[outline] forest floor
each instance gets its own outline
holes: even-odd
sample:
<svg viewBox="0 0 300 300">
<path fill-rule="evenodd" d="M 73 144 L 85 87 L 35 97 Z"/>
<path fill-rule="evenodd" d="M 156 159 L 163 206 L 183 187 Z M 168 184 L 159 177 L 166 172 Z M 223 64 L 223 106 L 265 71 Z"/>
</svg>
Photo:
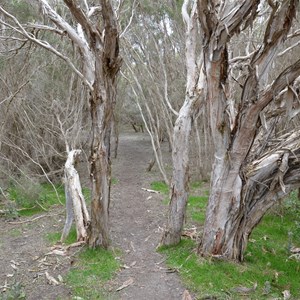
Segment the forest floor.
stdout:
<svg viewBox="0 0 300 300">
<path fill-rule="evenodd" d="M 184 288 L 177 273 L 171 272 L 164 263 L 165 258 L 156 249 L 166 222 L 167 206 L 163 202 L 164 196 L 141 189 L 144 188 L 149 189 L 151 182 L 161 180 L 161 177 L 155 165 L 153 172 L 146 172 L 146 167 L 152 156 L 151 142 L 147 134 L 128 131 L 120 135 L 118 158 L 113 160 L 113 169 L 112 176 L 116 182 L 112 187 L 112 195 L 110 211 L 110 218 L 112 246 L 121 250 L 121 263 L 123 267 L 107 285 L 109 290 L 108 299 L 165 300 L 171 300 L 182 299 Z M 76 260 L 76 255 L 81 248 L 70 248 L 66 255 L 57 248 L 54 252 L 51 244 L 46 237 L 48 233 L 61 230 L 64 223 L 64 209 L 60 206 L 52 209 L 48 212 L 28 218 L 23 217 L 11 222 L 0 218 L 0 292 L 6 289 L 19 295 L 20 283 L 24 288 L 26 299 L 32 300 L 47 299 L 73 299 L 71 289 L 63 283 L 59 282 L 60 276 L 64 277 Z M 128 286 L 117 292 L 116 291 L 125 281 Z M 165 150 L 167 154 L 167 144 Z"/>
</svg>

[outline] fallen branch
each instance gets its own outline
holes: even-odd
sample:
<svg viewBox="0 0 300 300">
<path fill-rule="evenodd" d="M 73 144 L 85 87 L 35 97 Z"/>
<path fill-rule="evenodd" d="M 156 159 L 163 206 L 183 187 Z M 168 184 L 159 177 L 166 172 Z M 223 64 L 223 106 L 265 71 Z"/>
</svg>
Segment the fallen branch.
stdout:
<svg viewBox="0 0 300 300">
<path fill-rule="evenodd" d="M 142 188 L 142 190 L 152 193 L 160 194 L 159 193 L 161 192 L 150 189 Z"/>
<path fill-rule="evenodd" d="M 41 215 L 32 219 L 21 221 L 17 221 L 14 222 L 12 221 L 6 223 L 11 224 L 15 225 L 27 223 L 35 221 L 45 217 L 50 217 L 58 215 L 59 214 L 48 214 L 46 215 Z"/>
<path fill-rule="evenodd" d="M 68 250 L 71 248 L 78 247 L 86 244 L 86 241 L 79 241 L 74 243 L 73 243 L 67 246 L 65 249 Z"/>
<path fill-rule="evenodd" d="M 116 291 L 120 291 L 125 288 L 129 286 L 134 282 L 133 278 L 131 278 L 129 279 L 123 283 L 120 287 L 116 289 Z"/>
</svg>

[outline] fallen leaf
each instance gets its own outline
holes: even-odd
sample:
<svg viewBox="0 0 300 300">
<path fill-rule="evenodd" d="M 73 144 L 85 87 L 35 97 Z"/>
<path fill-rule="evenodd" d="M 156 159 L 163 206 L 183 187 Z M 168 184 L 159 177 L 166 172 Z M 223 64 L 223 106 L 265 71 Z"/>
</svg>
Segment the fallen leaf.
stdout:
<svg viewBox="0 0 300 300">
<path fill-rule="evenodd" d="M 130 264 L 130 268 L 131 267 L 135 266 L 137 262 L 135 261 L 134 261 Z"/>
<path fill-rule="evenodd" d="M 45 272 L 45 275 L 47 279 L 49 284 L 52 285 L 59 285 L 59 283 L 55 278 L 48 274 L 48 272 Z"/>
<path fill-rule="evenodd" d="M 183 292 L 182 299 L 183 300 L 192 300 L 192 298 L 188 290 L 186 290 Z"/>
<path fill-rule="evenodd" d="M 119 291 L 131 285 L 131 283 L 132 285 L 134 281 L 133 278 L 129 278 L 128 280 L 123 283 L 120 287 L 115 290 L 118 291 Z"/>
<path fill-rule="evenodd" d="M 300 248 L 293 248 L 289 251 L 292 253 L 300 253 Z"/>
<path fill-rule="evenodd" d="M 57 276 L 57 277 L 59 281 L 59 282 L 63 282 L 63 277 L 60 275 Z"/>
<path fill-rule="evenodd" d="M 16 266 L 20 266 L 20 263 L 16 262 L 13 260 L 9 261 Z"/>
<path fill-rule="evenodd" d="M 18 270 L 18 267 L 16 265 L 12 264 L 10 264 L 11 266 L 14 270 Z"/>
<path fill-rule="evenodd" d="M 183 236 L 187 237 L 193 240 L 196 240 L 197 236 L 197 228 L 193 227 L 189 229 L 185 229 L 182 233 L 182 237 Z"/>
<path fill-rule="evenodd" d="M 125 264 L 120 267 L 124 269 L 129 269 L 130 267 Z"/>
<path fill-rule="evenodd" d="M 130 245 L 132 249 L 134 253 L 135 252 L 135 248 L 133 242 L 131 240 Z"/>
<path fill-rule="evenodd" d="M 287 300 L 291 298 L 291 294 L 289 290 L 285 290 L 282 292 L 284 300 Z"/>
</svg>

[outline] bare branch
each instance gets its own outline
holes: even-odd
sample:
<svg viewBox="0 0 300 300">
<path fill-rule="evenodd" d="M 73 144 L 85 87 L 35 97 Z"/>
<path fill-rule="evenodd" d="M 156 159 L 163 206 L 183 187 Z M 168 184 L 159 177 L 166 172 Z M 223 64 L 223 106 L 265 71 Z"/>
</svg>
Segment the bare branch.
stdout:
<svg viewBox="0 0 300 300">
<path fill-rule="evenodd" d="M 60 52 L 46 41 L 42 41 L 26 31 L 26 30 L 14 16 L 10 14 L 6 11 L 0 6 L 0 11 L 8 17 L 14 21 L 18 28 L 13 28 L 14 30 L 24 36 L 29 40 L 49 51 L 51 52 L 65 61 L 78 76 L 88 85 L 91 90 L 93 90 L 93 88 L 91 84 L 88 80 L 76 67 L 72 62 L 69 57 L 66 56 Z M 77 38 L 78 42 L 79 37 L 78 36 L 72 28 L 65 22 L 63 22 L 69 30 L 69 32 L 68 33 Z M 44 2 L 46 2 L 43 0 L 39 0 Z M 58 18 L 62 20 L 60 17 Z M 55 14 L 58 16 L 56 13 Z M 82 45 L 82 40 L 81 43 Z"/>
</svg>

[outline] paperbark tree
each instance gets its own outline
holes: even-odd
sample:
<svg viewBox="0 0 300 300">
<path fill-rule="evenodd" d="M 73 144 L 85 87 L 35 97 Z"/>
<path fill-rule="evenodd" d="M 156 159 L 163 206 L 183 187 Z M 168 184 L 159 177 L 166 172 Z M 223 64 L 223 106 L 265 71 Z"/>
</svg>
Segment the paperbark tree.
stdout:
<svg viewBox="0 0 300 300">
<path fill-rule="evenodd" d="M 269 208 L 290 191 L 300 185 L 296 173 L 300 166 L 298 162 L 299 147 L 295 140 L 299 133 L 298 129 L 293 126 L 279 132 L 281 116 L 289 115 L 288 119 L 294 118 L 299 112 L 297 103 L 298 93 L 293 85 L 300 74 L 299 60 L 277 73 L 270 74 L 270 67 L 275 64 L 277 55 L 283 46 L 294 20 L 298 2 L 294 0 L 286 0 L 280 2 L 254 1 L 195 1 L 189 18 L 186 9 L 189 0 L 183 3 L 183 13 L 187 26 L 186 50 L 187 54 L 187 87 L 186 100 L 180 111 L 174 130 L 173 168 L 172 191 L 168 225 L 161 243 L 167 245 L 179 243 L 181 237 L 181 233 L 184 222 L 188 191 L 188 151 L 191 123 L 201 104 L 202 96 L 206 105 L 210 126 L 211 137 L 215 148 L 213 169 L 211 177 L 211 188 L 203 236 L 198 251 L 203 255 L 216 255 L 241 261 L 251 232 Z M 243 32 L 247 35 L 255 37 L 240 55 L 231 42 Z M 195 49 L 200 40 L 202 44 L 202 53 L 196 58 Z M 241 70 L 242 75 L 237 81 L 234 68 Z M 261 30 L 256 32 L 250 30 L 254 25 Z M 205 85 L 201 79 L 201 74 L 205 75 Z M 201 62 L 203 58 L 203 74 L 201 70 Z M 200 25 L 197 30 L 197 19 Z M 259 34 L 263 32 L 261 41 Z"/>
<path fill-rule="evenodd" d="M 270 117 L 270 111 L 274 109 L 275 101 L 281 98 L 281 104 L 284 112 L 292 84 L 300 74 L 300 60 L 284 69 L 273 81 L 269 80 L 269 70 L 289 32 L 294 20 L 298 2 L 294 0 L 285 0 L 274 3 L 269 0 L 268 20 L 259 19 L 259 4 L 262 8 L 264 3 L 257 1 L 249 1 L 226 1 L 220 5 L 215 1 L 199 1 L 198 8 L 199 19 L 203 33 L 203 52 L 206 80 L 206 99 L 208 107 L 212 138 L 215 146 L 215 157 L 211 179 L 211 188 L 202 240 L 199 246 L 200 253 L 204 255 L 216 255 L 235 260 L 241 261 L 250 235 L 253 229 L 259 222 L 268 209 L 280 199 L 299 184 L 298 177 L 296 173 L 300 166 L 297 160 L 299 153 L 299 147 L 295 139 L 300 135 L 297 128 L 283 136 L 277 136 L 271 131 L 270 122 L 276 114 Z M 252 53 L 246 58 L 247 64 L 246 78 L 240 84 L 241 92 L 239 97 L 232 99 L 230 93 L 233 81 L 230 77 L 228 52 L 229 44 L 234 34 L 238 34 L 253 24 L 255 19 L 264 31 L 264 36 L 260 45 L 254 48 Z M 278 140 L 276 147 L 272 140 L 275 136 Z M 266 138 L 266 143 L 261 140 Z"/>
<path fill-rule="evenodd" d="M 185 99 L 183 104 L 180 110 L 174 126 L 172 156 L 173 170 L 171 186 L 171 200 L 169 205 L 168 222 L 166 230 L 164 232 L 161 243 L 163 245 L 170 245 L 177 244 L 180 240 L 185 217 L 186 208 L 188 197 L 189 165 L 189 140 L 192 128 L 193 119 L 195 118 L 199 110 L 201 102 L 201 97 L 203 89 L 203 77 L 201 71 L 202 62 L 197 55 L 197 35 L 198 31 L 197 8 L 197 2 L 193 1 L 192 7 L 190 15 L 188 13 L 189 7 L 189 1 L 185 0 L 182 9 L 182 13 L 186 26 L 186 55 L 187 81 Z"/>
<path fill-rule="evenodd" d="M 77 32 L 50 7 L 46 1 L 40 0 L 45 13 L 58 27 L 66 31 L 69 37 L 79 49 L 82 56 L 83 72 L 83 77 L 90 88 L 90 110 L 92 122 L 92 138 L 90 162 L 91 166 L 92 195 L 91 210 L 91 221 L 88 231 L 88 245 L 93 248 L 101 246 L 107 248 L 110 242 L 108 221 L 110 197 L 111 175 L 110 146 L 111 129 L 113 113 L 116 97 L 116 76 L 119 70 L 121 62 L 119 55 L 119 45 L 118 30 L 116 18 L 111 1 L 104 0 L 99 2 L 100 6 L 89 8 L 87 7 L 85 12 L 82 10 L 76 1 L 66 0 L 64 1 L 75 19 L 78 23 L 78 30 Z M 100 13 L 101 19 L 97 18 L 93 21 L 92 17 L 95 13 Z"/>
<path fill-rule="evenodd" d="M 45 18 L 50 21 L 56 26 L 42 25 L 43 30 L 47 30 L 67 37 L 80 53 L 80 63 L 73 62 L 69 55 L 60 51 L 59 47 L 55 47 L 45 40 L 40 39 L 32 33 L 27 31 L 25 27 L 12 15 L 8 13 L 0 6 L 1 12 L 15 23 L 15 30 L 24 38 L 48 50 L 64 60 L 70 67 L 83 81 L 89 89 L 89 104 L 92 123 L 92 136 L 90 162 L 92 189 L 91 219 L 87 239 L 90 247 L 102 247 L 107 248 L 109 244 L 108 214 L 110 198 L 111 173 L 110 150 L 110 141 L 112 120 L 116 97 L 116 77 L 122 61 L 119 56 L 119 35 L 116 17 L 111 0 L 98 0 L 98 6 L 89 7 L 87 1 L 63 0 L 74 20 L 69 22 L 55 11 L 49 4 L 47 0 L 38 0 Z M 41 28 L 41 24 L 31 24 L 31 28 Z M 77 28 L 71 25 L 73 21 L 77 24 Z"/>
</svg>

